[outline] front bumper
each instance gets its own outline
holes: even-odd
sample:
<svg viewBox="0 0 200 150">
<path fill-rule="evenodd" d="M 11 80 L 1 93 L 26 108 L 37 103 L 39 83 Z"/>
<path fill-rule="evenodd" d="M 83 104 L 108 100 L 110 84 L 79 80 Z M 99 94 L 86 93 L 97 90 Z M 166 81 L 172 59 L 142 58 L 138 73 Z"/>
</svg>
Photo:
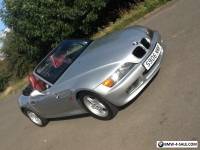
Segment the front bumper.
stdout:
<svg viewBox="0 0 200 150">
<path fill-rule="evenodd" d="M 113 104 L 117 106 L 122 106 L 126 104 L 132 100 L 138 95 L 157 73 L 159 71 L 161 62 L 162 62 L 163 56 L 163 49 L 161 49 L 161 52 L 158 58 L 154 64 L 150 69 L 151 70 L 146 71 L 143 65 L 144 62 L 148 56 L 147 56 L 138 64 L 134 68 L 134 69 L 129 72 L 124 79 L 121 80 L 120 83 L 113 87 L 113 88 L 105 90 L 105 87 L 102 87 L 100 86 L 94 90 L 98 93 L 104 97 L 107 100 Z M 156 45 L 156 43 L 159 43 L 161 46 L 160 38 L 153 44 Z M 154 47 L 153 45 L 152 50 L 153 52 L 153 50 L 155 46 Z"/>
</svg>

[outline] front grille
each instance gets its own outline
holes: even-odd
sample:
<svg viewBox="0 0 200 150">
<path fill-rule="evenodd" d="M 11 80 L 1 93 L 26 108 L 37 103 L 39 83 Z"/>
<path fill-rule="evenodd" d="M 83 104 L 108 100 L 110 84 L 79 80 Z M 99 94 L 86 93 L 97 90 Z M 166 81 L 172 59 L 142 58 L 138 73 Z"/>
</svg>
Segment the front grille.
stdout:
<svg viewBox="0 0 200 150">
<path fill-rule="evenodd" d="M 147 49 L 151 48 L 150 47 L 150 40 L 145 38 L 143 38 L 140 43 Z"/>
<path fill-rule="evenodd" d="M 137 46 L 133 52 L 133 55 L 139 58 L 142 58 L 146 53 L 146 52 L 142 47 L 138 46 L 138 48 Z"/>
</svg>

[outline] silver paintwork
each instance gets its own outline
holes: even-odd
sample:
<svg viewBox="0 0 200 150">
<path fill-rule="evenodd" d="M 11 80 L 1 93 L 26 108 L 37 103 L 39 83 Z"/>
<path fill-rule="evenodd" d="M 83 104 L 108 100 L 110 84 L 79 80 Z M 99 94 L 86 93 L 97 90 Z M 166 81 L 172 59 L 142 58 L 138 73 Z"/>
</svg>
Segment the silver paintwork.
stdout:
<svg viewBox="0 0 200 150">
<path fill-rule="evenodd" d="M 19 104 L 21 108 L 27 108 L 37 113 L 41 116 L 45 118 L 50 118 L 68 116 L 86 113 L 86 112 L 80 104 L 76 97 L 78 92 L 83 91 L 90 91 L 100 95 L 113 104 L 117 106 L 121 106 L 124 105 L 133 99 L 148 83 L 155 75 L 158 71 L 163 57 L 163 49 L 159 57 L 159 58 L 154 65 L 147 74 L 143 75 L 145 69 L 142 64 L 152 52 L 157 42 L 162 45 L 160 36 L 158 32 L 154 32 L 151 41 L 151 45 L 144 57 L 140 59 L 136 57 L 132 54 L 133 50 L 139 45 L 142 46 L 139 41 L 143 38 L 149 38 L 148 32 L 147 28 L 139 26 L 133 26 L 120 31 L 114 32 L 92 42 L 80 56 L 76 60 L 50 88 L 44 91 L 40 95 L 36 96 L 27 96 L 21 95 L 19 99 Z M 136 64 L 118 83 L 111 88 L 105 87 L 101 83 L 117 70 L 120 66 L 127 62 L 131 62 Z M 139 78 L 141 80 L 140 84 L 130 93 L 127 93 L 127 89 Z M 42 78 L 35 73 L 41 80 Z"/>
</svg>

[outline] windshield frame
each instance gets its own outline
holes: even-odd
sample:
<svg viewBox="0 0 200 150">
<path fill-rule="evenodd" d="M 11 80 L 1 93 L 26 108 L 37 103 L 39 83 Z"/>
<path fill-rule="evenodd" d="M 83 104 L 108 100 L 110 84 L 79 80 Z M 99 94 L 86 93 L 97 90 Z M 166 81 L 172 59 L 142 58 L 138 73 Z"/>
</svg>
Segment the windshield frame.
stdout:
<svg viewBox="0 0 200 150">
<path fill-rule="evenodd" d="M 45 82 L 47 84 L 51 86 L 53 86 L 57 81 L 63 74 L 73 63 L 83 52 L 88 47 L 92 41 L 93 40 L 66 40 L 62 41 L 59 45 L 58 43 L 58 46 L 49 52 L 40 62 L 35 68 L 33 71 L 33 74 L 41 80 Z M 41 74 L 37 73 L 37 71 L 38 67 L 48 59 L 50 55 L 54 53 L 61 44 L 65 42 L 71 42 L 83 45 L 82 51 L 81 52 L 72 62 L 57 78 L 55 82 L 53 82 L 53 83 L 49 81 L 46 79 Z"/>
</svg>

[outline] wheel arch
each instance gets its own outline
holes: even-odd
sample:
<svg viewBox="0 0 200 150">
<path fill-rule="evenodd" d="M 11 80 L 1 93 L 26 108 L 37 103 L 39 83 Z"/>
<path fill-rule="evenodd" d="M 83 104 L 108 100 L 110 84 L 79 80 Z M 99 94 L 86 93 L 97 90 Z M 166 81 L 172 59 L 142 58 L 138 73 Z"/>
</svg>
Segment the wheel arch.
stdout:
<svg viewBox="0 0 200 150">
<path fill-rule="evenodd" d="M 80 94 L 83 93 L 91 93 L 99 95 L 99 94 L 92 90 L 88 89 L 81 89 L 75 92 L 76 101 L 77 99 L 79 102 L 80 98 Z"/>
<path fill-rule="evenodd" d="M 116 105 L 109 101 L 103 96 L 97 92 L 93 90 L 87 89 L 80 89 L 82 90 L 78 90 L 75 94 L 75 97 L 78 102 L 80 102 L 80 94 L 83 93 L 89 93 L 97 95 L 104 99 L 113 105 L 116 106 Z"/>
</svg>

